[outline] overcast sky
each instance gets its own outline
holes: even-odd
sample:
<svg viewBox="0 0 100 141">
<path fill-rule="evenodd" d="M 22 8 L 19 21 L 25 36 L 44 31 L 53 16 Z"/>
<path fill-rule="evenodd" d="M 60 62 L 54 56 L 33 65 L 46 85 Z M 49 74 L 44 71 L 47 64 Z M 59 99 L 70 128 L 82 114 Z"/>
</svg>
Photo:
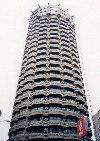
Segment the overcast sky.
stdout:
<svg viewBox="0 0 100 141">
<path fill-rule="evenodd" d="M 100 54 L 100 0 L 1 0 L 0 7 L 0 108 L 2 111 L 2 116 L 0 117 L 0 121 L 7 119 L 7 120 L 11 120 L 13 105 L 16 93 L 17 84 L 21 66 L 24 49 L 26 41 L 26 37 L 28 28 L 29 21 L 28 20 L 31 14 L 31 11 L 34 11 L 40 4 L 40 6 L 47 5 L 48 1 L 51 4 L 61 4 L 61 7 L 65 9 L 69 9 L 70 14 L 75 16 L 76 32 L 76 33 L 78 48 L 81 48 L 81 50 L 83 58 L 84 66 L 88 84 L 93 110 L 95 114 L 100 108 Z M 0 122 L 0 141 L 6 141 L 8 137 L 7 136 L 9 127 L 9 123 L 4 122 Z"/>
</svg>

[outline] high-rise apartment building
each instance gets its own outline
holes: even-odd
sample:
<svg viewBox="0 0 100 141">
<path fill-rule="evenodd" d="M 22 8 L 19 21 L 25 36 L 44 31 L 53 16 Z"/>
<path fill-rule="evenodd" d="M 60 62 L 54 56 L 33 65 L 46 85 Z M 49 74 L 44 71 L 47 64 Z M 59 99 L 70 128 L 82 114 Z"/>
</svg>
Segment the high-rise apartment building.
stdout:
<svg viewBox="0 0 100 141">
<path fill-rule="evenodd" d="M 94 129 L 96 141 L 100 141 L 100 109 L 93 117 L 94 125 Z"/>
<path fill-rule="evenodd" d="M 22 141 L 26 140 L 31 141 L 41 141 L 46 140 L 53 141 L 78 141 L 76 128 L 76 124 L 79 118 L 84 115 L 89 116 L 84 87 L 79 58 L 78 51 L 76 43 L 75 34 L 75 27 L 71 16 L 69 15 L 67 10 L 63 10 L 60 6 L 53 6 L 48 4 L 48 6 L 40 7 L 33 12 L 30 18 L 28 31 L 23 59 L 23 61 L 16 94 L 11 123 L 11 128 L 9 134 L 10 140 L 18 141 Z M 88 141 L 91 139 L 91 133 L 88 133 L 86 137 Z"/>
</svg>

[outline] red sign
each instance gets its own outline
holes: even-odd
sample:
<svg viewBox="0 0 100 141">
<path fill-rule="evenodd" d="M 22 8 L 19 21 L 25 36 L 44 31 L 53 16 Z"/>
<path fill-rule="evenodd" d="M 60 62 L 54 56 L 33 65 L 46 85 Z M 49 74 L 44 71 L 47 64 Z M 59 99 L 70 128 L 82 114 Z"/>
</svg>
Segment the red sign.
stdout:
<svg viewBox="0 0 100 141">
<path fill-rule="evenodd" d="M 86 131 L 85 120 L 84 116 L 80 118 L 80 119 L 77 123 L 77 133 L 78 139 L 81 139 L 86 133 Z"/>
</svg>

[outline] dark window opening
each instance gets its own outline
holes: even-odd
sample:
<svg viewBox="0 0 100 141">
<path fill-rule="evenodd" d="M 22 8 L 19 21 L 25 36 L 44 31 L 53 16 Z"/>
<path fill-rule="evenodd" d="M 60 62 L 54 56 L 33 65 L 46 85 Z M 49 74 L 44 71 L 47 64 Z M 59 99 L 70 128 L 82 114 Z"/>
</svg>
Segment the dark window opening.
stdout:
<svg viewBox="0 0 100 141">
<path fill-rule="evenodd" d="M 37 53 L 37 56 L 46 55 L 46 52 L 40 52 L 42 53 Z"/>
<path fill-rule="evenodd" d="M 59 61 L 61 60 L 58 58 L 51 58 L 50 56 L 50 60 Z"/>
<path fill-rule="evenodd" d="M 37 51 L 40 50 L 44 50 L 42 49 L 46 50 L 46 47 L 39 47 L 38 46 Z"/>
<path fill-rule="evenodd" d="M 65 91 L 73 92 L 74 90 L 74 89 L 67 87 L 65 87 L 64 90 Z"/>
<path fill-rule="evenodd" d="M 39 71 L 35 72 L 35 75 L 43 74 L 47 73 L 44 71 Z"/>
<path fill-rule="evenodd" d="M 65 66 L 64 64 L 63 68 L 66 69 L 72 70 L 72 68 L 68 66 Z"/>
<path fill-rule="evenodd" d="M 59 55 L 59 52 L 50 52 L 50 54 L 55 55 Z"/>
<path fill-rule="evenodd" d="M 45 81 L 47 80 L 44 78 L 37 78 L 39 79 L 35 79 L 34 82 L 38 82 Z"/>
<path fill-rule="evenodd" d="M 33 90 L 41 90 L 45 89 L 45 86 L 38 86 L 33 88 L 35 89 Z"/>
<path fill-rule="evenodd" d="M 59 74 L 60 74 L 60 71 L 54 70 L 50 70 L 50 73 Z"/>
<path fill-rule="evenodd" d="M 59 47 L 54 46 L 50 46 L 50 49 L 59 49 Z"/>
<path fill-rule="evenodd" d="M 67 72 L 63 72 L 63 74 L 71 77 L 73 75 Z"/>
<path fill-rule="evenodd" d="M 57 89 L 61 90 L 61 87 L 59 86 L 51 85 L 50 84 L 49 89 Z"/>
<path fill-rule="evenodd" d="M 61 81 L 61 79 L 59 78 L 51 77 L 47 80 L 52 81 Z"/>
<path fill-rule="evenodd" d="M 36 60 L 37 62 L 42 61 L 46 61 L 46 58 L 41 58 Z"/>
<path fill-rule="evenodd" d="M 64 79 L 64 82 L 67 83 L 72 84 L 73 82 L 73 81 L 66 79 Z"/>
<path fill-rule="evenodd" d="M 50 64 L 49 67 L 60 67 L 60 64 Z"/>
<path fill-rule="evenodd" d="M 46 64 L 39 64 L 41 65 L 36 65 L 37 68 L 46 67 Z"/>
</svg>

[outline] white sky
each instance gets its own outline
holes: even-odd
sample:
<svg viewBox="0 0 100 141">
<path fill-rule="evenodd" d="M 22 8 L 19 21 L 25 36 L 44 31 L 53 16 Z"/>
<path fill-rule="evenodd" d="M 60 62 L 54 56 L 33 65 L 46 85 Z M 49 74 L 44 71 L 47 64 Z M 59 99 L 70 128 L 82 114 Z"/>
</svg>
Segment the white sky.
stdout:
<svg viewBox="0 0 100 141">
<path fill-rule="evenodd" d="M 88 85 L 90 92 L 93 109 L 94 113 L 96 113 L 100 108 L 100 85 L 99 81 L 100 73 L 100 54 L 99 56 L 100 50 L 100 0 L 7 0 L 1 0 L 0 3 L 0 108 L 2 111 L 2 115 L 0 118 L 0 120 L 11 119 L 12 112 L 14 100 L 15 99 L 16 91 L 22 60 L 25 45 L 26 41 L 26 37 L 28 28 L 28 20 L 27 20 L 30 16 L 32 11 L 36 9 L 38 5 L 42 6 L 46 4 L 46 6 L 48 2 L 52 4 L 61 4 L 61 7 L 65 9 L 69 9 L 70 14 L 75 16 L 75 17 L 77 40 L 78 47 L 81 47 L 83 58 L 84 66 L 88 81 Z M 4 122 L 0 122 L 0 141 L 6 141 L 8 137 L 7 136 L 9 127 L 9 123 Z"/>
</svg>

